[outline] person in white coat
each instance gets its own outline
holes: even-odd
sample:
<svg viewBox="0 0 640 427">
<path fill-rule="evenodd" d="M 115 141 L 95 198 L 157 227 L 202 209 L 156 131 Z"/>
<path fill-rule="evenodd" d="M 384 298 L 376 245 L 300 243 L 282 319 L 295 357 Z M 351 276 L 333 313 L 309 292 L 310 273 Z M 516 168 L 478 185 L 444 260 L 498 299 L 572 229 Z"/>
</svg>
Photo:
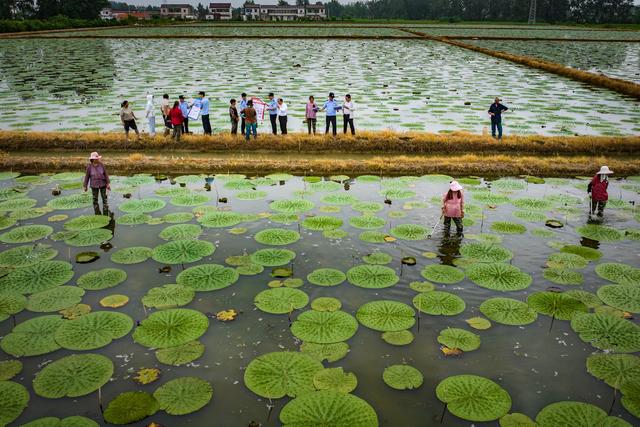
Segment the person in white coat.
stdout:
<svg viewBox="0 0 640 427">
<path fill-rule="evenodd" d="M 282 97 L 277 100 L 277 114 L 282 135 L 286 135 L 287 133 L 288 110 L 287 104 L 283 101 Z"/>
<path fill-rule="evenodd" d="M 342 109 L 343 111 L 343 130 L 345 135 L 347 132 L 347 127 L 349 126 L 352 135 L 355 135 L 354 116 L 355 106 L 351 98 L 351 94 L 346 94 Z"/>
<path fill-rule="evenodd" d="M 146 96 L 147 102 L 145 110 L 145 117 L 147 118 L 149 127 L 149 133 L 151 137 L 155 137 L 156 133 L 155 126 L 155 111 L 153 105 L 153 96 L 154 95 L 150 94 Z"/>
</svg>

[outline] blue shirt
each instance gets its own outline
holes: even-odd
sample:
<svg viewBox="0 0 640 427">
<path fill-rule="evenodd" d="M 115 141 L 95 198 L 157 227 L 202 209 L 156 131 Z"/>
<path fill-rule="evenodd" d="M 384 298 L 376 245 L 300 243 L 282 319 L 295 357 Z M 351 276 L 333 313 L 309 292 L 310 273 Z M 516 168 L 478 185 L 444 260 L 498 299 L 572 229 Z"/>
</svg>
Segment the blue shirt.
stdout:
<svg viewBox="0 0 640 427">
<path fill-rule="evenodd" d="M 336 116 L 338 107 L 338 103 L 334 100 L 327 100 L 324 104 L 323 108 L 326 110 L 326 115 L 329 116 Z"/>
<path fill-rule="evenodd" d="M 180 102 L 179 107 L 182 113 L 183 117 L 183 118 L 187 118 L 189 109 L 188 104 L 186 101 L 182 101 L 184 102 Z"/>
<path fill-rule="evenodd" d="M 209 107 L 210 103 L 208 98 L 201 98 L 203 99 L 197 98 L 199 99 L 194 100 L 193 106 L 198 106 L 201 110 L 200 114 L 203 115 L 209 115 Z"/>
<path fill-rule="evenodd" d="M 244 110 L 247 106 L 248 101 L 246 100 L 241 99 L 239 103 L 239 111 L 240 111 Z M 245 117 L 244 113 L 239 114 L 244 118 Z"/>
<path fill-rule="evenodd" d="M 269 101 L 267 109 L 268 109 L 270 115 L 277 115 L 277 112 L 278 108 L 276 99 L 275 98 Z"/>
</svg>

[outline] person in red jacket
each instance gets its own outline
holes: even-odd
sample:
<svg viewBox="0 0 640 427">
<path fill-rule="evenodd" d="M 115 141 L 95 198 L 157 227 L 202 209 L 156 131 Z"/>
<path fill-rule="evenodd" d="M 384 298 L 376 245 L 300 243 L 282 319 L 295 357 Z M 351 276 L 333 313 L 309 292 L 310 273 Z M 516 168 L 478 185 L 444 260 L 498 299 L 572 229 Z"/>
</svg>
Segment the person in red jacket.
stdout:
<svg viewBox="0 0 640 427">
<path fill-rule="evenodd" d="M 608 176 L 614 173 L 606 166 L 602 166 L 600 170 L 592 179 L 588 186 L 587 192 L 590 194 L 591 202 L 590 210 L 591 214 L 595 214 L 597 209 L 597 215 L 601 217 L 608 200 L 608 193 L 607 191 L 609 183 Z"/>
<path fill-rule="evenodd" d="M 182 125 L 184 121 L 184 117 L 178 101 L 175 101 L 170 111 L 168 116 L 171 123 L 173 127 L 173 137 L 177 143 L 179 142 L 182 131 Z"/>
</svg>

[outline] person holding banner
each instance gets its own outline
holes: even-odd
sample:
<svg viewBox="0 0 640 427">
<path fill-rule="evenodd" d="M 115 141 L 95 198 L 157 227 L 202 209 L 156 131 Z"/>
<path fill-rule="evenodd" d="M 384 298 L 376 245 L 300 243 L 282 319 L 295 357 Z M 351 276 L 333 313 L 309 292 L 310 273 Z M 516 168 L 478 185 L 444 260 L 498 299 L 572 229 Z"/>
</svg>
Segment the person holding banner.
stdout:
<svg viewBox="0 0 640 427">
<path fill-rule="evenodd" d="M 333 136 L 337 136 L 337 111 L 342 109 L 335 100 L 335 96 L 333 92 L 331 92 L 321 111 L 326 111 L 326 127 L 325 134 L 329 134 L 330 124 L 332 128 L 332 132 Z"/>
<path fill-rule="evenodd" d="M 246 128 L 245 139 L 248 141 L 250 138 L 250 134 L 253 133 L 254 139 L 257 139 L 257 121 L 258 115 L 253 105 L 253 100 L 249 100 L 247 103 L 247 107 L 240 111 L 245 116 Z"/>
<path fill-rule="evenodd" d="M 278 107 L 277 112 L 279 122 L 282 136 L 287 134 L 287 126 L 288 116 L 287 118 L 288 108 L 284 102 L 282 98 L 279 98 L 277 102 Z"/>
<path fill-rule="evenodd" d="M 242 111 L 247 107 L 247 94 L 243 92 L 241 95 L 241 99 L 239 104 L 239 108 L 241 112 Z M 240 113 L 241 121 L 241 134 L 244 135 L 245 133 L 245 118 L 244 114 Z"/>
<path fill-rule="evenodd" d="M 205 92 L 201 90 L 198 94 L 198 98 L 195 100 L 192 108 L 199 108 L 200 110 L 199 112 L 201 116 L 204 133 L 206 135 L 211 135 L 212 131 L 210 122 L 209 113 L 210 102 L 208 98 L 205 97 Z"/>
<path fill-rule="evenodd" d="M 278 106 L 277 102 L 274 97 L 274 93 L 269 93 L 268 97 L 269 101 L 267 104 L 267 111 L 269 112 L 270 120 L 272 128 L 272 133 L 277 136 L 277 123 L 276 125 L 278 114 Z"/>
<path fill-rule="evenodd" d="M 189 107 L 183 95 L 179 95 L 179 107 L 181 111 L 183 116 L 182 129 L 184 134 L 188 134 L 189 132 L 188 128 L 189 112 Z"/>
</svg>

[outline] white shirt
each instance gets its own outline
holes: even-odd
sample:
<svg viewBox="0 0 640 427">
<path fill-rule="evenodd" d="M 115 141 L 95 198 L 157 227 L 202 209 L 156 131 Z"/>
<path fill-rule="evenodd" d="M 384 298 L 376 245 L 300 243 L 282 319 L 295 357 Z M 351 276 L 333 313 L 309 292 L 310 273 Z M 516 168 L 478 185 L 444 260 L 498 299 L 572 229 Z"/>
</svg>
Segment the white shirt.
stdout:
<svg viewBox="0 0 640 427">
<path fill-rule="evenodd" d="M 352 100 L 347 102 L 345 101 L 343 105 L 343 114 L 346 115 L 350 115 L 350 119 L 353 119 L 354 117 L 355 106 Z"/>
<path fill-rule="evenodd" d="M 283 102 L 282 104 L 278 104 L 277 115 L 280 116 L 287 116 L 288 107 L 287 107 L 286 103 Z"/>
</svg>

